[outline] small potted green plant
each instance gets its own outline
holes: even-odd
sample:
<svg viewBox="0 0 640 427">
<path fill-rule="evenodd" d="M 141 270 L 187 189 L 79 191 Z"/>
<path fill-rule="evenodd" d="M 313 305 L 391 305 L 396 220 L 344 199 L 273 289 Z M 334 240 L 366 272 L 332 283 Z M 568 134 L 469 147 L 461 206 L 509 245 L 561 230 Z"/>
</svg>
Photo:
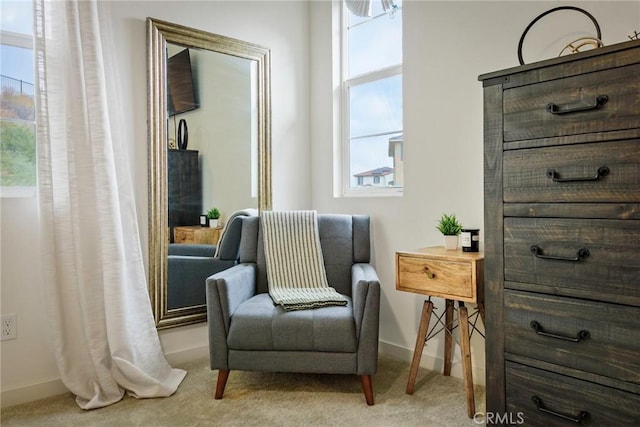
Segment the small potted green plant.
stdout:
<svg viewBox="0 0 640 427">
<path fill-rule="evenodd" d="M 437 230 L 441 232 L 444 236 L 444 245 L 447 250 L 456 250 L 458 243 L 458 235 L 461 231 L 463 227 L 458 221 L 455 214 L 443 214 L 439 221 L 437 226 Z"/>
<path fill-rule="evenodd" d="M 218 222 L 220 217 L 220 212 L 217 208 L 213 207 L 206 214 L 206 216 L 209 222 L 209 227 L 214 228 L 218 226 Z"/>
</svg>

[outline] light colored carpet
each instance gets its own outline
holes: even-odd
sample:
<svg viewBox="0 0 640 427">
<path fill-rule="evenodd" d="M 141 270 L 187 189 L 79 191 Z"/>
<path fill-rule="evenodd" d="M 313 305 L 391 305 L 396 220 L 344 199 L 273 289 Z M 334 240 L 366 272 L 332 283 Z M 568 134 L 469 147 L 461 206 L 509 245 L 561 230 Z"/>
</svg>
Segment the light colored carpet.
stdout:
<svg viewBox="0 0 640 427">
<path fill-rule="evenodd" d="M 189 373 L 173 397 L 139 400 L 128 396 L 118 403 L 102 409 L 84 411 L 77 406 L 71 394 L 64 395 L 3 409 L 0 418 L 2 426 L 116 426 L 120 427 L 139 426 L 299 426 L 474 426 L 479 424 L 467 417 L 463 382 L 459 379 L 444 376 L 437 372 L 420 370 L 413 395 L 406 395 L 405 390 L 409 368 L 409 364 L 381 354 L 379 361 L 378 372 L 373 378 L 375 406 L 366 406 L 359 378 L 355 376 L 247 372 L 231 371 L 222 401 L 213 398 L 217 372 L 209 370 L 207 358 L 179 366 Z M 475 386 L 476 411 L 484 411 L 485 387 Z"/>
</svg>

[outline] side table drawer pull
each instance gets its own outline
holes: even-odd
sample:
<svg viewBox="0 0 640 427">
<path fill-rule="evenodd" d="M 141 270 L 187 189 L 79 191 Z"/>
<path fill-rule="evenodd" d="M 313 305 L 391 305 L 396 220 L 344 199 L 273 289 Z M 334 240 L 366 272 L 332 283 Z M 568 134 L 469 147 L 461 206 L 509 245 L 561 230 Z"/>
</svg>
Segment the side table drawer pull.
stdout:
<svg viewBox="0 0 640 427">
<path fill-rule="evenodd" d="M 424 270 L 428 278 L 431 279 L 435 278 L 435 273 L 431 272 L 428 267 L 426 267 L 425 265 Z"/>
<path fill-rule="evenodd" d="M 573 182 L 596 181 L 600 179 L 600 178 L 609 175 L 610 169 L 606 166 L 602 166 L 598 168 L 595 176 L 579 177 L 573 178 L 561 178 L 559 173 L 555 169 L 550 169 L 546 172 L 546 176 L 554 182 L 562 183 L 567 182 Z"/>
<path fill-rule="evenodd" d="M 565 420 L 570 421 L 577 424 L 585 423 L 589 421 L 591 417 L 588 411 L 581 411 L 575 416 L 568 415 L 545 408 L 541 398 L 536 395 L 532 396 L 532 400 L 536 406 L 537 409 L 541 412 L 555 416 Z"/>
<path fill-rule="evenodd" d="M 594 110 L 599 108 L 603 105 L 606 104 L 609 99 L 607 95 L 598 95 L 592 104 L 575 106 L 575 107 L 567 106 L 569 105 L 562 106 L 552 103 L 547 104 L 546 109 L 549 113 L 558 115 L 578 112 L 585 111 Z"/>
<path fill-rule="evenodd" d="M 536 257 L 541 259 L 554 260 L 565 261 L 578 262 L 590 255 L 589 249 L 583 247 L 578 250 L 575 257 L 568 257 L 556 256 L 544 255 L 542 248 L 538 245 L 531 245 L 530 250 L 534 255 Z"/>
<path fill-rule="evenodd" d="M 544 331 L 544 330 L 540 323 L 534 320 L 530 324 L 531 327 L 538 335 L 572 342 L 579 342 L 590 338 L 590 332 L 586 330 L 580 330 L 575 337 L 567 336 L 560 335 Z"/>
</svg>

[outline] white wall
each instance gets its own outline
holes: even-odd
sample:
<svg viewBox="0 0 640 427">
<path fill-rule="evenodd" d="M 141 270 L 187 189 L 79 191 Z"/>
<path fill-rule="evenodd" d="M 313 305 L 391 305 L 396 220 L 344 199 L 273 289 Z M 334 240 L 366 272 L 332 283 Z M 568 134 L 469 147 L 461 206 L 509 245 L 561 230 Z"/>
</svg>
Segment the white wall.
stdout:
<svg viewBox="0 0 640 427">
<path fill-rule="evenodd" d="M 466 225 L 482 227 L 482 91 L 477 74 L 517 65 L 516 44 L 522 30 L 537 14 L 558 4 L 554 2 L 405 2 L 405 196 L 392 199 L 334 199 L 331 178 L 333 168 L 330 2 L 278 1 L 235 2 L 171 1 L 111 2 L 115 42 L 120 48 L 118 59 L 124 98 L 125 124 L 131 136 L 131 166 L 134 176 L 143 247 L 147 248 L 147 175 L 145 18 L 149 16 L 265 45 L 272 49 L 273 203 L 275 209 L 315 208 L 322 212 L 366 213 L 372 216 L 374 259 L 383 284 L 381 323 L 383 350 L 405 357 L 412 351 L 422 300 L 419 296 L 397 292 L 394 288 L 393 256 L 395 251 L 440 243 L 434 222 L 443 211 L 455 211 Z M 40 286 L 44 279 L 38 255 L 35 200 L 1 200 L 1 313 L 18 313 L 18 339 L 1 343 L 2 405 L 39 398 L 62 389 L 52 355 Z M 623 41 L 630 32 L 640 29 L 640 9 L 637 2 L 573 2 L 591 11 L 600 22 L 606 44 Z M 205 324 L 161 331 L 162 344 L 171 361 L 206 354 Z M 436 342 L 425 349 L 427 363 L 437 363 L 442 345 Z M 483 343 L 474 336 L 473 347 L 474 365 L 482 367 Z M 557 23 L 552 34 L 564 32 L 567 25 Z M 441 159 L 454 157 L 454 161 L 448 165 Z M 538 58 L 554 56 L 554 51 Z"/>
<path fill-rule="evenodd" d="M 443 212 L 455 212 L 465 226 L 483 229 L 483 136 L 482 85 L 476 78 L 481 74 L 518 65 L 517 44 L 524 29 L 538 14 L 560 5 L 556 2 L 415 1 L 405 0 L 403 8 L 404 42 L 404 198 L 335 198 L 332 183 L 334 143 L 330 129 L 335 125 L 332 113 L 332 98 L 335 88 L 331 80 L 331 4 L 319 2 L 312 5 L 311 109 L 312 207 L 321 212 L 363 213 L 371 215 L 374 261 L 382 283 L 382 300 L 380 330 L 381 350 L 409 360 L 413 350 L 423 301 L 423 296 L 395 291 L 394 258 L 395 251 L 442 244 L 441 236 L 435 229 L 436 221 Z M 588 18 L 576 12 L 563 11 L 547 16 L 532 28 L 525 40 L 523 55 L 526 63 L 557 56 L 563 45 L 581 35 L 580 30 L 588 34 L 595 34 L 594 26 Z M 640 2 L 566 2 L 584 8 L 598 19 L 606 45 L 628 40 L 627 35 L 640 28 Z M 472 340 L 472 356 L 475 382 L 484 380 L 484 343 L 477 334 Z M 443 342 L 441 335 L 424 349 L 423 365 L 440 369 L 442 365 Z M 435 306 L 442 311 L 445 301 L 435 298 Z M 453 373 L 460 375 L 460 364 L 455 364 Z"/>
</svg>

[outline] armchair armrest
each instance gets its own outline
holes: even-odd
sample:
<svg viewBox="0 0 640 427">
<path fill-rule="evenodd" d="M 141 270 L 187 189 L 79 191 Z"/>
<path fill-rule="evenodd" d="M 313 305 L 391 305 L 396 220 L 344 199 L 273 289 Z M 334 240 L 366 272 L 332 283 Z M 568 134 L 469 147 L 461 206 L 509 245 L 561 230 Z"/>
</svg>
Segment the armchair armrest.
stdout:
<svg viewBox="0 0 640 427">
<path fill-rule="evenodd" d="M 364 263 L 353 264 L 352 271 L 352 296 L 356 333 L 358 337 L 358 365 L 357 370 L 359 375 L 370 374 L 375 374 L 377 366 L 380 296 L 380 284 L 376 271 L 370 264 Z"/>
<path fill-rule="evenodd" d="M 362 322 L 366 311 L 375 308 L 379 308 L 380 288 L 379 280 L 376 271 L 370 264 L 362 263 L 352 265 L 352 297 L 354 309 L 354 316 L 356 323 L 356 331 L 360 332 Z M 375 303 L 375 305 L 370 306 L 371 303 Z"/>
<path fill-rule="evenodd" d="M 213 308 L 220 309 L 220 315 L 226 331 L 228 331 L 230 318 L 237 306 L 255 294 L 255 279 L 256 277 L 254 264 L 239 264 L 233 267 L 215 274 L 206 279 L 207 299 L 207 306 Z"/>
<path fill-rule="evenodd" d="M 206 279 L 207 314 L 209 335 L 210 359 L 211 369 L 228 369 L 227 353 L 227 336 L 230 324 L 231 315 L 241 303 L 255 294 L 256 268 L 254 264 L 239 264 L 231 268 L 215 274 Z"/>
</svg>

